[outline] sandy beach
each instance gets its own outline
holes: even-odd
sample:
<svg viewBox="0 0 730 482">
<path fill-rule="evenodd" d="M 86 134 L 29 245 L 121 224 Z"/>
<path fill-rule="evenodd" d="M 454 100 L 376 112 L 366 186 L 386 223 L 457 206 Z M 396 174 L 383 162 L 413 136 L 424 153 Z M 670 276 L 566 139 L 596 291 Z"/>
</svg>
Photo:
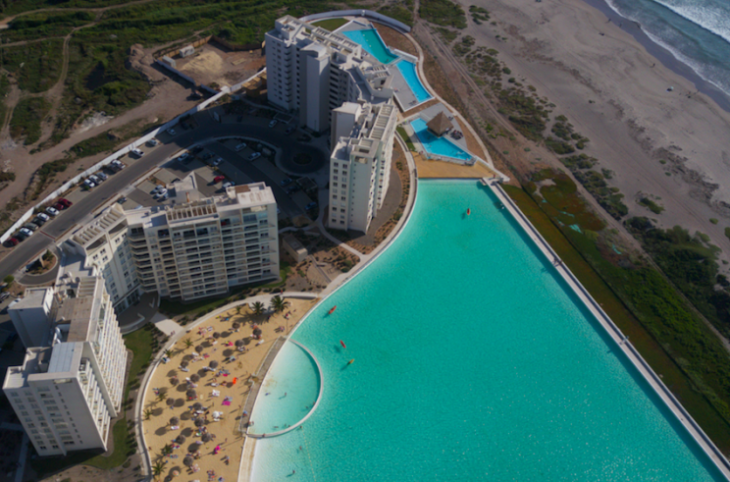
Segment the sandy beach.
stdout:
<svg viewBox="0 0 730 482">
<path fill-rule="evenodd" d="M 722 257 L 728 259 L 730 241 L 724 234 L 725 227 L 730 225 L 730 152 L 726 144 L 730 132 L 730 115 L 712 99 L 713 91 L 687 68 L 658 46 L 651 44 L 636 25 L 617 16 L 598 0 L 558 0 L 538 3 L 533 0 L 478 0 L 472 3 L 489 9 L 492 21 L 478 25 L 470 21 L 464 33 L 476 38 L 476 44 L 495 49 L 520 83 L 534 86 L 538 94 L 556 105 L 550 117 L 565 114 L 578 132 L 591 139 L 584 152 L 600 160 L 597 169 L 609 169 L 615 173 L 610 185 L 620 188 L 631 216 L 638 215 L 656 219 L 664 226 L 678 225 L 708 234 L 723 251 Z M 659 216 L 636 203 L 639 194 L 654 196 L 666 210 Z M 546 153 L 536 150 L 531 153 L 536 159 Z M 656 56 L 650 54 L 641 42 L 641 37 Z M 717 217 L 718 225 L 709 221 Z"/>
<path fill-rule="evenodd" d="M 166 364 L 159 364 L 151 379 L 144 400 L 144 435 L 153 465 L 159 460 L 164 463 L 163 478 L 177 470 L 182 480 L 208 480 L 208 471 L 215 471 L 214 480 L 237 481 L 244 438 L 239 430 L 240 418 L 249 388 L 246 381 L 252 373 L 256 373 L 274 341 L 291 330 L 317 301 L 311 300 L 286 299 L 291 305 L 283 312 L 269 317 L 270 313 L 254 316 L 246 305 L 240 311 L 234 308 L 219 316 L 212 317 L 194 328 L 172 348 L 172 356 Z M 204 426 L 213 439 L 201 444 L 203 434 L 196 428 L 191 408 L 196 402 L 201 404 L 208 423 Z M 198 398 L 190 400 L 187 392 L 191 388 L 185 380 L 194 374 L 200 377 L 194 389 Z M 187 453 L 197 453 L 194 460 L 195 473 L 182 464 Z M 253 322 L 261 329 L 262 344 L 251 338 Z M 247 340 L 244 352 L 238 351 L 235 342 L 242 339 Z M 163 457 L 162 451 L 167 444 L 172 448 L 171 454 Z M 204 371 L 214 360 L 218 364 L 215 371 Z M 195 360 L 191 355 L 196 347 L 203 348 Z M 181 363 L 187 361 L 187 372 L 182 370 Z M 229 371 L 229 375 L 217 374 L 221 369 Z M 161 393 L 166 400 L 157 399 Z M 190 340 L 192 344 L 189 348 L 186 340 Z M 290 312 L 288 319 L 283 316 Z M 235 360 L 229 361 L 231 355 Z M 181 435 L 186 438 L 178 440 Z"/>
</svg>

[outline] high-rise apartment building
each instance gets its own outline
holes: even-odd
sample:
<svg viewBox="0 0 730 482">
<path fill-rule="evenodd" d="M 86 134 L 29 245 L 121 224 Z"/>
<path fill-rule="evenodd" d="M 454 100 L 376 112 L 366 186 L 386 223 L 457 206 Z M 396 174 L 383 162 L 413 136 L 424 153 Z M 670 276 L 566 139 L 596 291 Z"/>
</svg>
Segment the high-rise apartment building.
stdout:
<svg viewBox="0 0 730 482">
<path fill-rule="evenodd" d="M 39 455 L 65 455 L 69 450 L 106 449 L 111 419 L 117 416 L 121 407 L 127 355 L 110 297 L 105 288 L 104 281 L 95 268 L 88 269 L 80 268 L 60 277 L 53 295 L 58 304 L 58 309 L 46 323 L 49 328 L 44 346 L 28 348 L 22 366 L 9 367 L 3 386 L 5 394 Z"/>
<path fill-rule="evenodd" d="M 361 46 L 341 35 L 308 24 L 291 16 L 285 16 L 276 21 L 275 28 L 266 34 L 267 92 L 269 102 L 289 111 L 298 111 L 300 124 L 320 133 L 330 127 L 331 111 L 346 102 L 366 101 L 372 103 L 384 102 L 392 97 L 391 76 L 384 65 L 366 60 Z"/>
<path fill-rule="evenodd" d="M 328 225 L 332 228 L 345 230 L 349 229 L 366 232 L 372 220 L 382 206 L 389 186 L 394 136 L 397 119 L 397 111 L 391 102 L 375 105 L 364 103 L 346 103 L 333 111 L 332 126 L 332 150 L 330 162 L 330 203 Z"/>
</svg>

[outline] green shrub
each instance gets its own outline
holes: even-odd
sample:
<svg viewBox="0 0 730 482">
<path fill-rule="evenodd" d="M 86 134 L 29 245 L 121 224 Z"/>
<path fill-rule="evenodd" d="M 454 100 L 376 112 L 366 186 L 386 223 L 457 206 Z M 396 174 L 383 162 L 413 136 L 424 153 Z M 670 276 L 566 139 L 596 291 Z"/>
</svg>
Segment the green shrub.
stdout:
<svg viewBox="0 0 730 482">
<path fill-rule="evenodd" d="M 41 135 L 41 122 L 45 119 L 51 108 L 51 104 L 43 97 L 37 97 L 35 98 L 25 98 L 20 100 L 14 109 L 10 124 L 10 135 L 16 140 L 23 138 L 26 145 L 32 144 L 38 141 Z"/>
<path fill-rule="evenodd" d="M 450 0 L 421 0 L 420 5 L 419 14 L 421 18 L 437 25 L 454 27 L 460 29 L 466 28 L 466 16 L 464 11 L 460 5 L 456 4 Z"/>
</svg>

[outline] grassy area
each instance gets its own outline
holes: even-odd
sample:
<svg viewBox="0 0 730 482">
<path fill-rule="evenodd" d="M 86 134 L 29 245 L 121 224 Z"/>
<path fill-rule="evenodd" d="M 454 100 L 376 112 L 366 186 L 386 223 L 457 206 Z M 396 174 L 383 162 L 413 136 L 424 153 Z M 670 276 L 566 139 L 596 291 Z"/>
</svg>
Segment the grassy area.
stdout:
<svg viewBox="0 0 730 482">
<path fill-rule="evenodd" d="M 0 66 L 6 70 L 17 79 L 18 87 L 25 92 L 38 93 L 48 90 L 58 81 L 62 69 L 63 47 L 63 41 L 59 39 L 51 39 L 16 47 L 2 48 L 2 62 Z"/>
<path fill-rule="evenodd" d="M 346 24 L 348 20 L 341 18 L 333 18 L 329 19 L 326 19 L 311 23 L 312 25 L 331 31 L 333 31 Z"/>
<path fill-rule="evenodd" d="M 45 119 L 51 108 L 51 104 L 43 97 L 21 99 L 15 107 L 10 123 L 10 133 L 14 140 L 19 140 L 23 138 L 26 145 L 32 144 L 38 141 L 41 135 L 41 123 Z"/>
<path fill-rule="evenodd" d="M 95 16 L 92 12 L 76 11 L 65 13 L 41 13 L 31 14 L 19 17 L 10 22 L 9 27 L 2 33 L 6 43 L 40 38 L 41 37 L 62 37 L 67 35 L 72 32 L 73 27 L 77 27 L 88 24 L 94 20 Z"/>
<path fill-rule="evenodd" d="M 104 470 L 109 470 L 121 466 L 135 450 L 133 431 L 128 428 L 128 422 L 126 417 L 120 417 L 111 429 L 112 442 L 114 449 L 107 457 L 97 451 L 87 451 L 71 452 L 67 457 L 51 457 L 37 458 L 31 461 L 31 467 L 40 476 L 55 473 L 71 466 L 82 464 L 92 466 Z M 125 346 L 134 353 L 131 364 L 123 400 L 127 400 L 131 388 L 152 358 L 153 348 L 156 344 L 153 331 L 149 329 L 141 329 L 124 337 Z"/>
<path fill-rule="evenodd" d="M 231 293 L 223 298 L 206 299 L 190 303 L 182 303 L 178 301 L 165 298 L 161 298 L 159 311 L 174 316 L 185 315 L 193 319 L 201 316 L 229 303 L 242 299 L 251 292 L 258 289 L 273 289 L 284 285 L 291 269 L 288 263 L 282 261 L 281 264 L 280 274 L 281 280 L 266 284 L 243 285 L 234 289 Z"/>
<path fill-rule="evenodd" d="M 392 4 L 382 7 L 376 11 L 380 13 L 403 23 L 410 26 L 413 26 L 413 0 L 406 0 L 404 5 Z"/>
<path fill-rule="evenodd" d="M 559 219 L 561 212 L 546 197 L 544 202 L 537 202 L 523 190 L 506 185 L 506 190 L 533 224 L 623 332 L 630 337 L 632 343 L 657 373 L 661 374 L 665 383 L 723 452 L 730 453 L 730 415 L 727 409 L 727 383 L 728 357 L 718 340 L 691 311 L 659 272 L 650 267 L 633 264 L 627 255 L 618 255 L 597 232 L 587 229 L 573 230 Z M 542 199 L 534 191 L 537 200 Z"/>
<path fill-rule="evenodd" d="M 420 4 L 419 13 L 420 17 L 436 25 L 454 27 L 460 29 L 466 28 L 466 16 L 462 7 L 450 0 L 421 0 Z"/>
<path fill-rule="evenodd" d="M 490 21 L 490 16 L 489 12 L 485 8 L 474 5 L 472 5 L 468 8 L 474 22 L 479 25 L 484 22 Z"/>
<path fill-rule="evenodd" d="M 405 130 L 405 128 L 401 126 L 400 126 L 396 128 L 396 130 L 398 134 L 403 140 L 406 144 L 409 150 L 411 151 L 415 151 L 415 147 L 412 141 L 409 136 Z"/>
<path fill-rule="evenodd" d="M 5 101 L 6 97 L 10 91 L 10 84 L 6 74 L 2 74 L 0 77 L 0 122 L 4 121 L 7 111 L 7 107 Z"/>
<path fill-rule="evenodd" d="M 664 207 L 655 202 L 651 199 L 647 197 L 643 197 L 637 202 L 641 205 L 645 207 L 657 215 L 662 213 L 664 211 Z"/>
</svg>

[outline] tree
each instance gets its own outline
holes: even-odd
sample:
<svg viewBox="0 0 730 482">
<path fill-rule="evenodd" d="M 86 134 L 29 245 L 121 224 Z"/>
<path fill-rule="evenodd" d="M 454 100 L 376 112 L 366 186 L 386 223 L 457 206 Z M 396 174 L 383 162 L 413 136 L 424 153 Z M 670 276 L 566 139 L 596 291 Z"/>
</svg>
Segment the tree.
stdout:
<svg viewBox="0 0 730 482">
<path fill-rule="evenodd" d="M 277 295 L 271 299 L 271 305 L 273 310 L 277 313 L 283 312 L 285 310 L 290 306 L 289 302 Z"/>
<path fill-rule="evenodd" d="M 240 316 L 242 307 L 241 306 L 237 306 L 236 309 L 236 314 Z"/>
<path fill-rule="evenodd" d="M 171 445 L 170 444 L 166 444 L 162 449 L 162 451 L 161 452 L 163 456 L 166 456 L 171 454 L 173 450 Z"/>
<path fill-rule="evenodd" d="M 165 351 L 165 356 L 168 358 L 172 358 L 173 354 L 172 350 L 169 349 Z"/>
<path fill-rule="evenodd" d="M 152 414 L 152 410 L 148 408 L 144 410 L 144 416 L 145 420 L 150 420 Z"/>
<path fill-rule="evenodd" d="M 166 394 L 161 392 L 161 393 L 158 394 L 156 399 L 157 399 L 158 402 L 162 402 L 166 400 Z"/>
<path fill-rule="evenodd" d="M 186 338 L 184 342 L 185 347 L 188 348 L 192 347 L 193 343 L 193 342 L 190 338 Z"/>
<path fill-rule="evenodd" d="M 253 305 L 252 310 L 253 308 L 253 314 L 258 316 L 264 313 L 265 307 L 263 303 L 261 302 L 254 302 Z"/>
<path fill-rule="evenodd" d="M 154 478 L 158 481 L 164 471 L 164 467 L 166 465 L 161 461 L 157 461 L 153 467 L 152 469 Z"/>
</svg>

